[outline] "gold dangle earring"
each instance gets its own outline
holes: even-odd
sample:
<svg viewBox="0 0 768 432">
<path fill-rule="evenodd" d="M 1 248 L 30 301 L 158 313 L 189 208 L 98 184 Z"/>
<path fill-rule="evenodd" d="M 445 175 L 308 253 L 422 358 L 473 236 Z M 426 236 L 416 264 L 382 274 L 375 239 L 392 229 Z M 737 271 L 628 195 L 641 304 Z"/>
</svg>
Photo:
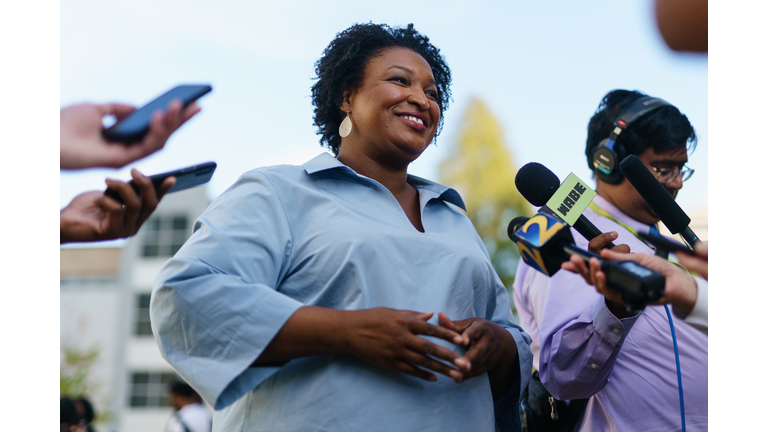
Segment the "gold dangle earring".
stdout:
<svg viewBox="0 0 768 432">
<path fill-rule="evenodd" d="M 347 111 L 347 115 L 340 125 L 339 128 L 339 134 L 342 138 L 346 137 L 351 133 L 352 127 L 352 123 L 350 117 L 350 111 Z"/>
</svg>

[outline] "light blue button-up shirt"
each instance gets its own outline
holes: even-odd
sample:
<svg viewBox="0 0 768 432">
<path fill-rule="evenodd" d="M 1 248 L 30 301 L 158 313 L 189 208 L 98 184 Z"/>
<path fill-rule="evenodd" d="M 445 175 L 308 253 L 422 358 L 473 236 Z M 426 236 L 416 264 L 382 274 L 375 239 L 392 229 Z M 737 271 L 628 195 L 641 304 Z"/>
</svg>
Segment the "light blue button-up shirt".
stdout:
<svg viewBox="0 0 768 432">
<path fill-rule="evenodd" d="M 150 309 L 153 330 L 164 358 L 215 408 L 214 431 L 484 431 L 520 429 L 517 401 L 530 376 L 532 360 L 529 336 L 514 322 L 507 294 L 474 227 L 462 211 L 463 201 L 455 190 L 411 175 L 407 181 L 418 190 L 424 234 L 415 229 L 393 195 L 380 183 L 360 175 L 325 152 L 302 166 L 272 166 L 249 171 L 212 203 L 195 224 L 195 233 L 157 275 Z M 306 304 L 350 311 L 378 307 L 436 312 L 430 322 L 436 324 L 437 311 L 455 320 L 481 316 L 507 329 L 517 342 L 521 381 L 513 384 L 506 395 L 494 404 L 487 373 L 459 384 L 440 374 L 434 383 L 372 365 L 353 356 L 331 355 L 295 359 L 280 367 L 249 367 L 295 311 Z M 433 342 L 461 352 L 463 348 L 432 338 Z"/>
</svg>

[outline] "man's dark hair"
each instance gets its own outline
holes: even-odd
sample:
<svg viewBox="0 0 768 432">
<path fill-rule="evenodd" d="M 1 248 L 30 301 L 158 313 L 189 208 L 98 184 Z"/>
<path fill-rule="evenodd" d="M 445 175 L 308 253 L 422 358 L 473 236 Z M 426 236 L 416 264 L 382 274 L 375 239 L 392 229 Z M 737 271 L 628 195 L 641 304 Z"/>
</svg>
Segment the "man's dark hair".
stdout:
<svg viewBox="0 0 768 432">
<path fill-rule="evenodd" d="M 176 382 L 171 385 L 170 389 L 170 393 L 175 394 L 189 398 L 196 397 L 198 396 L 196 392 L 189 384 L 182 382 Z"/>
<path fill-rule="evenodd" d="M 81 403 L 83 410 L 83 419 L 89 424 L 94 421 L 95 416 L 95 412 L 91 403 L 86 397 L 80 397 L 74 400 L 75 403 Z"/>
<path fill-rule="evenodd" d="M 621 134 L 617 140 L 629 154 L 636 155 L 649 148 L 653 148 L 657 152 L 684 147 L 691 151 L 695 150 L 697 138 L 693 127 L 686 116 L 673 106 L 664 106 L 644 115 L 632 122 Z M 601 141 L 609 136 L 619 115 L 636 100 L 647 95 L 638 91 L 614 90 L 604 96 L 595 113 L 589 121 L 585 152 L 590 169 L 594 170 L 591 161 L 591 155 Z"/>
<path fill-rule="evenodd" d="M 65 424 L 68 426 L 77 425 L 79 422 L 79 418 L 76 407 L 72 399 L 68 397 L 60 397 L 60 423 Z"/>
<path fill-rule="evenodd" d="M 450 70 L 439 49 L 432 45 L 427 37 L 421 34 L 410 24 L 405 28 L 392 28 L 384 24 L 356 24 L 337 34 L 325 50 L 322 57 L 315 63 L 316 82 L 312 87 L 312 101 L 315 108 L 314 122 L 321 137 L 320 143 L 337 155 L 341 144 L 341 138 L 337 132 L 344 117 L 340 111 L 344 91 L 348 87 L 359 88 L 363 81 L 365 69 L 370 60 L 380 54 L 384 49 L 392 47 L 402 47 L 410 49 L 422 56 L 431 67 L 438 91 L 437 103 L 441 111 L 441 115 L 435 136 L 439 135 L 443 124 L 443 113 L 447 110 L 451 96 L 450 88 L 451 80 Z"/>
</svg>

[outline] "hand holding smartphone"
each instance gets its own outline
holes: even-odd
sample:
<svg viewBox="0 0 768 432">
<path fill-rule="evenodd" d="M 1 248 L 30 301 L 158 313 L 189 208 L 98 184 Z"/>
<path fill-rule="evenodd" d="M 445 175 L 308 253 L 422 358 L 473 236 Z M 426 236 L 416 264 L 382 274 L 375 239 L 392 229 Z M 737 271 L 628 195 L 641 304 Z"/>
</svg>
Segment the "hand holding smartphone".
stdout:
<svg viewBox="0 0 768 432">
<path fill-rule="evenodd" d="M 152 115 L 156 110 L 165 110 L 168 105 L 173 99 L 180 99 L 184 108 L 212 90 L 211 85 L 180 85 L 170 90 L 149 103 L 120 120 L 110 127 L 102 131 L 103 136 L 109 141 L 129 144 L 141 141 L 149 131 Z"/>
<path fill-rule="evenodd" d="M 149 178 L 152 182 L 156 191 L 166 178 L 173 176 L 176 177 L 176 183 L 165 193 L 170 193 L 180 191 L 207 183 L 211 179 L 217 165 L 214 161 L 201 164 L 172 171 L 149 176 Z M 104 194 L 123 204 L 122 199 L 116 191 L 112 189 L 106 189 Z M 138 195 L 140 195 L 138 186 L 131 180 L 129 183 Z"/>
<path fill-rule="evenodd" d="M 661 249 L 670 252 L 676 253 L 678 252 L 693 256 L 697 255 L 694 251 L 682 243 L 676 241 L 659 235 L 659 236 L 642 233 L 638 233 L 639 236 L 653 245 L 658 249 Z"/>
</svg>

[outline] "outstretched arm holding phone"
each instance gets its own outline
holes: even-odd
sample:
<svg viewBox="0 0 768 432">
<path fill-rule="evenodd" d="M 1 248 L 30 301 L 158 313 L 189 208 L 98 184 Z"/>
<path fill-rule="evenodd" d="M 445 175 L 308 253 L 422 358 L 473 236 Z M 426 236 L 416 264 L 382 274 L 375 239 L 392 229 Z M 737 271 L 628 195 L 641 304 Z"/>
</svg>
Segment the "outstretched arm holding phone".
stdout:
<svg viewBox="0 0 768 432">
<path fill-rule="evenodd" d="M 119 120 L 134 112 L 136 108 L 130 105 L 117 103 L 99 104 L 84 103 L 63 108 L 60 112 L 60 169 L 80 169 L 92 167 L 109 167 L 120 168 L 131 162 L 142 158 L 162 148 L 171 134 L 190 118 L 200 111 L 199 105 L 191 103 L 185 109 L 180 100 L 173 100 L 168 105 L 166 111 L 155 111 L 152 116 L 149 132 L 140 142 L 130 145 L 107 141 L 102 134 L 103 127 L 102 117 L 113 114 Z"/>
<path fill-rule="evenodd" d="M 91 191 L 83 193 L 74 198 L 60 213 L 60 243 L 100 241 L 124 238 L 134 235 L 155 209 L 159 201 L 164 195 L 176 182 L 175 177 L 168 177 L 156 191 L 151 180 L 133 168 L 131 172 L 134 184 L 138 186 L 140 196 L 129 183 L 109 179 L 105 180 L 108 188 L 116 191 L 124 202 L 123 206 L 115 200 L 105 195 L 103 191 Z"/>
<path fill-rule="evenodd" d="M 212 90 L 210 85 L 181 85 L 172 89 L 138 110 L 130 105 L 116 103 L 99 105 L 87 103 L 70 106 L 60 110 L 60 169 L 80 169 L 94 167 L 111 167 L 118 168 L 148 155 L 162 148 L 171 134 L 201 110 L 194 101 Z M 90 191 L 78 195 L 60 213 L 60 243 L 98 241 L 129 237 L 135 234 L 153 211 L 162 197 L 177 181 L 173 176 L 155 182 L 132 169 L 133 182 L 127 183 L 106 179 L 110 194 L 97 191 Z M 102 120 L 106 115 L 114 115 L 118 122 L 105 131 Z M 194 181 L 184 188 L 202 183 Z"/>
</svg>

